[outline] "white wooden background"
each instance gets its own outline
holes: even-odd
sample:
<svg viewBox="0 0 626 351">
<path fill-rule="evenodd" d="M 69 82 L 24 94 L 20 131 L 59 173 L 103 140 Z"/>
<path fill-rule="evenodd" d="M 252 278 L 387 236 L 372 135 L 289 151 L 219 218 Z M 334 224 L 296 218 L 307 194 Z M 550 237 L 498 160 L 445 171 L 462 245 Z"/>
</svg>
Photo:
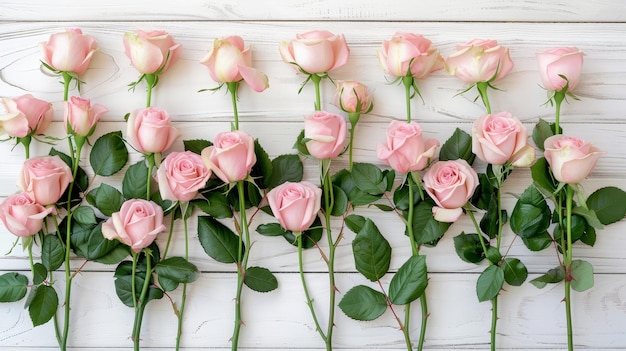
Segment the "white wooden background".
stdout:
<svg viewBox="0 0 626 351">
<path fill-rule="evenodd" d="M 304 116 L 312 111 L 312 85 L 297 94 L 302 78 L 279 58 L 278 43 L 307 30 L 324 29 L 345 35 L 352 52 L 348 64 L 332 73 L 335 79 L 358 79 L 373 89 L 377 107 L 359 123 L 355 145 L 355 160 L 376 163 L 376 144 L 384 140 L 385 127 L 393 118 L 404 118 L 403 88 L 387 84 L 376 58 L 376 50 L 397 31 L 417 32 L 431 39 L 445 57 L 453 52 L 455 45 L 474 38 L 491 38 L 510 48 L 516 69 L 498 85 L 503 91 L 490 94 L 494 111 L 508 110 L 532 127 L 539 117 L 552 120 L 553 109 L 544 107 L 545 93 L 540 86 L 534 53 L 556 46 L 577 46 L 586 53 L 582 80 L 576 92 L 582 101 L 572 101 L 563 108 L 562 125 L 568 133 L 593 141 L 609 154 L 600 160 L 594 174 L 584 184 L 589 193 L 606 184 L 626 188 L 626 60 L 626 6 L 623 0 L 521 1 L 510 0 L 438 1 L 310 0 L 293 6 L 282 0 L 149 1 L 73 1 L 0 0 L 0 96 L 16 96 L 29 93 L 54 103 L 56 122 L 51 129 L 53 135 L 62 136 L 61 115 L 62 85 L 41 68 L 38 43 L 67 27 L 78 27 L 98 40 L 100 48 L 84 78 L 83 96 L 110 108 L 93 138 L 112 130 L 124 130 L 123 114 L 144 105 L 143 85 L 133 94 L 126 87 L 139 76 L 123 53 L 122 33 L 136 29 L 164 29 L 183 45 L 182 58 L 161 79 L 152 103 L 169 111 L 185 139 L 199 138 L 212 139 L 217 132 L 228 130 L 231 117 L 230 99 L 222 93 L 197 93 L 198 89 L 215 87 L 204 66 L 198 64 L 216 37 L 240 34 L 253 49 L 254 65 L 269 75 L 271 88 L 258 95 L 245 86 L 240 91 L 241 128 L 256 136 L 272 157 L 290 152 Z M 252 264 L 265 266 L 276 272 L 280 286 L 276 292 L 262 294 L 244 291 L 244 326 L 239 343 L 245 349 L 319 349 L 323 347 L 310 318 L 298 278 L 296 249 L 282 240 L 253 234 Z M 482 267 L 462 262 L 454 252 L 452 237 L 472 227 L 466 217 L 452 227 L 436 248 L 425 248 L 431 280 L 427 291 L 431 313 L 426 344 L 429 349 L 488 349 L 490 304 L 477 302 L 474 285 Z M 626 221 L 622 221 L 601 231 L 595 247 L 576 247 L 575 256 L 591 261 L 597 273 L 594 289 L 574 294 L 574 330 L 577 349 L 626 349 Z M 119 302 L 114 292 L 112 267 L 89 262 L 74 282 L 70 344 L 74 350 L 116 350 L 130 348 L 133 311 Z M 236 278 L 232 266 L 214 262 L 203 251 L 192 233 L 191 259 L 202 271 L 201 278 L 190 286 L 183 345 L 188 350 L 229 348 Z M 500 349 L 562 349 L 566 347 L 562 284 L 540 290 L 527 283 L 501 293 L 498 345 Z M 413 114 L 428 135 L 444 142 L 457 126 L 469 132 L 472 121 L 484 111 L 472 93 L 454 97 L 465 85 L 440 71 L 420 84 L 425 103 L 413 101 Z M 337 311 L 335 341 L 336 349 L 403 349 L 403 337 L 389 312 L 374 322 L 356 322 Z M 0 306 L 0 347 L 6 350 L 56 349 L 52 324 L 33 328 L 21 301 Z M 173 348 L 176 320 L 166 299 L 148 304 L 142 335 L 142 348 L 157 350 Z M 393 247 L 392 272 L 411 255 L 400 219 L 371 209 L 359 213 L 373 218 Z M 0 198 L 17 191 L 16 178 L 24 156 L 22 147 L 0 144 Z M 354 234 L 348 232 L 337 252 L 338 289 L 343 293 L 356 284 L 368 283 L 354 268 L 350 244 Z M 323 263 L 315 250 L 304 253 L 309 283 L 325 322 L 327 281 Z M 509 254 L 521 258 L 529 269 L 531 279 L 558 264 L 551 250 L 532 254 L 517 239 Z M 27 255 L 18 246 L 11 254 L 0 256 L 0 273 L 17 270 L 29 274 Z M 506 191 L 519 193 L 529 184 L 529 171 L 517 171 L 506 183 Z M 15 238 L 0 227 L 0 253 L 8 252 Z M 336 110 L 330 103 L 334 90 L 327 81 L 323 88 L 323 109 Z M 306 178 L 317 182 L 317 165 L 305 160 Z M 176 227 L 175 251 L 182 253 L 182 228 Z M 46 154 L 50 146 L 35 144 L 33 155 Z M 510 212 L 515 199 L 508 195 L 503 203 Z M 100 181 L 119 186 L 121 177 L 114 177 Z M 416 340 L 420 321 L 415 319 L 412 332 Z M 75 268 L 84 263 L 78 259 L 72 261 Z M 183 150 L 180 140 L 173 149 Z M 514 237 L 507 232 L 505 243 Z M 420 315 L 417 303 L 414 316 Z"/>
</svg>

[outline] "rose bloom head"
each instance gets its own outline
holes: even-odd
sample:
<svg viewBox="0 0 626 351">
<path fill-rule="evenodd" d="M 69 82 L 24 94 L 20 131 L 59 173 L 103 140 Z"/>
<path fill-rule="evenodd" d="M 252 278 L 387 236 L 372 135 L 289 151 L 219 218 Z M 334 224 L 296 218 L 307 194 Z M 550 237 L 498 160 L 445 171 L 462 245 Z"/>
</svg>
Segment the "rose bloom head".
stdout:
<svg viewBox="0 0 626 351">
<path fill-rule="evenodd" d="M 428 160 L 434 157 L 439 143 L 436 139 L 423 140 L 421 128 L 416 122 L 407 123 L 404 121 L 393 120 L 389 125 L 386 132 L 386 143 L 378 145 L 376 157 L 390 166 L 396 171 L 400 173 L 407 173 L 424 169 L 428 165 Z"/>
<path fill-rule="evenodd" d="M 488 40 L 474 39 L 462 45 L 457 45 L 457 52 L 449 56 L 445 61 L 445 66 L 447 71 L 461 80 L 472 85 L 478 82 L 491 82 L 499 80 L 511 72 L 514 66 L 509 53 L 509 49 L 498 44 L 496 40 Z"/>
<path fill-rule="evenodd" d="M 562 47 L 549 49 L 541 53 L 536 54 L 541 79 L 543 87 L 547 90 L 556 91 L 561 91 L 567 86 L 566 93 L 572 90 L 578 85 L 581 75 L 584 53 L 577 48 L 573 47 Z M 560 76 L 566 77 L 566 79 Z"/>
<path fill-rule="evenodd" d="M 367 91 L 367 86 L 359 82 L 349 80 L 345 81 L 336 81 L 337 87 L 334 99 L 334 104 L 345 112 L 350 113 L 369 113 L 373 107 L 373 96 Z"/>
<path fill-rule="evenodd" d="M 455 222 L 462 213 L 462 208 L 472 196 L 479 183 L 479 181 L 476 171 L 464 160 L 459 159 L 452 161 L 440 161 L 433 164 L 423 176 L 424 185 L 424 189 L 435 202 L 437 206 L 433 207 L 433 214 L 435 219 L 441 222 Z"/>
<path fill-rule="evenodd" d="M 67 188 L 69 183 L 73 181 L 72 172 L 68 165 L 58 156 L 41 156 L 31 158 L 25 161 L 22 168 L 20 177 L 18 179 L 18 186 L 36 202 L 44 206 L 50 205 L 56 203 L 61 197 Z"/>
<path fill-rule="evenodd" d="M 168 70 L 168 68 L 178 60 L 182 51 L 182 46 L 174 41 L 173 37 L 163 30 L 148 31 L 137 30 L 133 32 L 125 32 L 123 40 L 126 56 L 131 60 L 131 64 L 142 74 L 149 74 L 162 73 Z"/>
<path fill-rule="evenodd" d="M 57 71 L 70 72 L 81 74 L 86 70 L 94 54 L 98 49 L 96 40 L 91 36 L 83 34 L 79 28 L 69 29 L 64 32 L 56 33 L 51 35 L 48 41 L 40 44 L 41 49 L 46 63 Z"/>
<path fill-rule="evenodd" d="M 46 101 L 38 99 L 29 94 L 13 98 L 2 98 L 0 102 L 6 113 L 0 113 L 0 134 L 6 134 L 12 137 L 24 137 L 28 135 L 37 135 L 45 133 L 52 119 L 53 115 L 52 104 Z"/>
<path fill-rule="evenodd" d="M 155 240 L 157 235 L 166 229 L 163 223 L 164 214 L 162 208 L 154 202 L 141 199 L 132 199 L 124 202 L 121 207 L 119 212 L 113 213 L 110 219 L 103 223 L 102 228 L 102 233 L 104 237 L 110 240 L 119 240 L 130 247 L 134 252 L 138 253 L 144 248 L 149 246 Z"/>
<path fill-rule="evenodd" d="M 511 161 L 516 154 L 527 146 L 528 134 L 526 128 L 522 125 L 521 121 L 508 112 L 501 112 L 494 114 L 487 114 L 482 116 L 474 122 L 472 130 L 472 152 L 481 160 L 487 163 L 498 165 L 503 165 L 509 161 Z"/>
<path fill-rule="evenodd" d="M 252 168 L 256 162 L 256 156 L 254 152 L 254 139 L 250 135 L 243 131 L 239 130 L 234 131 L 218 133 L 213 141 L 213 145 L 204 149 L 201 154 L 203 160 L 206 166 L 220 179 L 226 183 L 232 183 L 246 179 Z"/>
<path fill-rule="evenodd" d="M 252 60 L 250 47 L 245 48 L 243 39 L 238 36 L 230 36 L 214 40 L 213 46 L 209 53 L 201 60 L 201 64 L 205 65 L 209 70 L 209 74 L 214 81 L 221 83 L 238 82 L 244 80 L 255 92 L 261 92 L 269 87 L 268 78 L 264 73 L 252 67 Z"/>
<path fill-rule="evenodd" d="M 322 30 L 317 30 L 300 34 L 296 34 L 296 39 L 282 42 L 279 47 L 280 53 L 284 62 L 295 64 L 303 71 L 308 74 L 325 73 L 333 70 L 346 64 L 348 60 L 350 51 L 343 34 L 336 35 L 328 31 Z"/>
<path fill-rule="evenodd" d="M 22 193 L 9 196 L 0 204 L 0 219 L 9 232 L 17 236 L 28 236 L 33 235 L 42 230 L 44 218 L 55 210 L 53 207 L 47 208 L 37 203 L 26 193 Z"/>
<path fill-rule="evenodd" d="M 156 177 L 158 181 L 161 197 L 165 200 L 188 202 L 197 196 L 198 190 L 204 187 L 211 174 L 211 172 L 204 163 L 201 156 L 190 151 L 183 152 L 172 152 L 167 156 L 158 169 Z"/>
<path fill-rule="evenodd" d="M 306 143 L 307 149 L 312 156 L 318 159 L 331 159 L 336 157 L 343 151 L 346 139 L 347 129 L 347 124 L 345 120 L 342 116 L 322 111 L 318 111 L 311 115 L 304 118 L 304 138 L 309 140 Z"/>
<path fill-rule="evenodd" d="M 129 116 L 127 122 L 127 137 L 130 144 L 141 153 L 159 153 L 168 150 L 180 135 L 177 129 L 171 125 L 171 119 L 168 113 L 161 109 L 154 107 L 139 109 L 132 112 Z"/>
<path fill-rule="evenodd" d="M 380 64 L 386 74 L 396 77 L 412 76 L 417 79 L 424 79 L 433 72 L 443 68 L 443 61 L 437 49 L 431 47 L 431 41 L 418 34 L 397 32 L 390 40 L 383 41 L 383 47 L 377 54 Z"/>
<path fill-rule="evenodd" d="M 274 188 L 267 194 L 269 205 L 274 215 L 284 229 L 291 231 L 295 234 L 299 234 L 309 228 L 314 221 L 321 207 L 321 203 L 322 189 L 307 181 L 303 181 L 298 183 L 286 182 Z"/>
<path fill-rule="evenodd" d="M 75 96 L 71 96 L 68 101 L 64 101 L 64 125 L 66 133 L 83 137 L 87 137 L 94 133 L 96 124 L 104 113 L 108 112 L 107 108 L 99 104 L 91 105 L 90 99 L 82 98 Z"/>
<path fill-rule="evenodd" d="M 555 178 L 560 182 L 571 184 L 577 184 L 584 180 L 591 172 L 594 168 L 598 159 L 606 153 L 598 149 L 590 143 L 578 138 L 562 135 L 555 135 L 546 139 L 544 143 L 544 155 Z"/>
</svg>

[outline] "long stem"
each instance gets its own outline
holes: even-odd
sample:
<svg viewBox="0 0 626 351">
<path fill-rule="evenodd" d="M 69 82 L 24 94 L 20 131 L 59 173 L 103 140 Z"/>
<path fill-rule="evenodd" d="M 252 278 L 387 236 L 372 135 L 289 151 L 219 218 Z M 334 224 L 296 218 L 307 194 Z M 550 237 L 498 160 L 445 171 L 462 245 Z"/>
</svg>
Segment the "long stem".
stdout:
<svg viewBox="0 0 626 351">
<path fill-rule="evenodd" d="M 320 112 L 321 108 L 321 99 L 320 84 L 322 77 L 316 74 L 311 74 L 311 81 L 313 82 L 315 89 L 315 98 L 316 96 L 315 105 L 315 110 Z"/>
<path fill-rule="evenodd" d="M 151 194 L 152 172 L 155 165 L 155 155 L 156 154 L 152 153 L 146 157 L 148 164 L 148 178 L 146 184 L 146 199 L 150 202 Z"/>
<path fill-rule="evenodd" d="M 144 252 L 146 259 L 146 275 L 144 279 L 144 282 L 140 296 L 138 301 L 135 305 L 135 324 L 132 337 L 134 344 L 134 351 L 140 351 L 140 339 L 141 327 L 144 313 L 147 303 L 146 299 L 151 277 L 152 273 L 151 260 L 151 252 Z M 134 281 L 134 275 L 133 277 L 133 283 Z M 135 272 L 133 269 L 133 273 Z"/>
<path fill-rule="evenodd" d="M 162 260 L 164 260 L 167 256 L 173 235 L 173 231 L 175 220 L 175 216 L 173 215 L 172 214 L 171 218 L 169 230 L 169 233 L 165 248 L 162 255 Z M 176 210 L 175 208 L 174 211 Z"/>
<path fill-rule="evenodd" d="M 29 135 L 18 139 L 20 143 L 24 146 L 25 152 L 25 158 L 28 160 L 30 157 L 30 145 L 32 140 L 32 136 Z"/>
<path fill-rule="evenodd" d="M 63 97 L 63 101 L 67 101 L 68 100 L 69 92 L 69 86 L 72 80 L 72 76 L 67 72 L 62 72 L 61 74 L 63 78 L 63 84 L 64 88 Z"/>
<path fill-rule="evenodd" d="M 561 105 L 562 103 L 565 98 L 565 93 L 561 91 L 556 91 L 554 97 L 556 110 L 555 113 L 555 134 L 561 134 L 560 123 L 560 115 Z"/>
<path fill-rule="evenodd" d="M 476 84 L 477 88 L 482 101 L 486 109 L 487 114 L 491 114 L 491 107 L 490 105 L 487 91 L 489 87 L 489 83 L 487 82 L 479 82 L 477 83 Z"/>
<path fill-rule="evenodd" d="M 184 312 L 187 294 L 187 283 L 183 283 L 183 287 L 180 308 L 178 312 L 178 323 L 176 343 L 176 350 L 179 350 L 182 333 L 183 319 Z M 188 205 L 188 202 L 184 202 L 181 206 L 185 239 L 185 260 L 189 262 L 189 241 L 188 230 L 186 213 Z"/>
<path fill-rule="evenodd" d="M 306 302 L 309 309 L 315 325 L 317 331 L 324 342 L 326 342 L 327 339 L 320 325 L 314 308 L 310 296 L 307 284 L 305 278 L 303 267 L 303 259 L 302 250 L 303 252 L 302 243 L 302 235 L 300 232 L 297 236 L 298 250 L 298 256 L 299 272 L 303 289 L 305 294 Z"/>
<path fill-rule="evenodd" d="M 405 89 L 405 93 L 406 113 L 406 117 L 407 123 L 411 123 L 411 106 L 410 102 L 411 98 L 411 89 L 413 85 L 413 81 L 414 79 L 411 75 L 407 75 L 402 78 L 403 85 Z"/>
<path fill-rule="evenodd" d="M 146 74 L 145 77 L 147 85 L 146 108 L 151 106 L 152 94 L 153 89 L 155 86 L 157 82 L 158 76 L 155 74 Z"/>
<path fill-rule="evenodd" d="M 334 206 L 334 198 L 332 188 L 332 181 L 330 173 L 330 159 L 326 160 L 321 160 L 322 175 L 324 196 L 324 210 L 325 224 L 328 244 L 329 246 L 329 258 L 327 264 L 328 268 L 329 288 L 329 318 L 327 326 L 326 339 L 326 348 L 328 351 L 332 350 L 332 338 L 334 326 L 334 321 L 336 292 L 335 277 L 334 273 L 335 253 L 338 243 L 333 240 L 331 224 L 331 213 Z"/>
<path fill-rule="evenodd" d="M 237 82 L 229 82 L 227 83 L 226 84 L 229 92 L 230 92 L 233 109 L 234 123 L 234 130 L 239 130 L 238 114 L 237 101 L 237 91 L 239 83 Z"/>
<path fill-rule="evenodd" d="M 571 234 L 572 222 L 572 203 L 574 192 L 572 188 L 568 184 L 567 188 L 566 207 L 567 235 L 567 246 L 565 249 L 565 257 L 564 262 L 566 270 L 565 291 L 566 313 L 567 328 L 568 350 L 573 351 L 573 335 L 570 291 L 571 293 L 571 279 L 572 249 L 573 251 Z"/>
<path fill-rule="evenodd" d="M 241 315 L 241 296 L 248 262 L 250 247 L 250 237 L 245 208 L 244 180 L 237 182 L 239 202 L 240 224 L 242 232 L 240 235 L 238 257 L 238 279 L 235 303 L 235 324 L 232 339 L 232 349 L 233 351 L 237 350 L 240 330 L 242 322 Z"/>
<path fill-rule="evenodd" d="M 354 131 L 354 126 L 355 128 L 354 124 L 350 129 L 349 134 L 350 138 L 349 143 L 349 170 L 352 171 L 353 165 L 353 151 Z"/>
</svg>

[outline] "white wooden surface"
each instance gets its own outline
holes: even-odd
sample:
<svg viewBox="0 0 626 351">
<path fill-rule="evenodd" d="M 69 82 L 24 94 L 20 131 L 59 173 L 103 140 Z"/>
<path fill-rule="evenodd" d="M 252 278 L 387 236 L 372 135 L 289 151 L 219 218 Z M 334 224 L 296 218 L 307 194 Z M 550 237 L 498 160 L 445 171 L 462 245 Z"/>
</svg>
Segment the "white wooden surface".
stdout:
<svg viewBox="0 0 626 351">
<path fill-rule="evenodd" d="M 1 2 L 0 14 L 0 96 L 16 96 L 29 93 L 54 103 L 56 120 L 50 133 L 61 137 L 61 85 L 41 69 L 38 43 L 66 27 L 79 27 L 97 39 L 100 49 L 82 80 L 87 81 L 81 95 L 110 108 L 94 137 L 113 130 L 124 130 L 123 115 L 144 104 L 143 88 L 130 93 L 125 86 L 139 76 L 123 53 L 122 33 L 135 29 L 166 29 L 184 46 L 181 60 L 162 78 L 153 98 L 153 104 L 169 111 L 185 139 L 199 138 L 212 139 L 217 132 L 227 130 L 231 115 L 230 100 L 222 94 L 196 93 L 200 89 L 216 86 L 200 62 L 215 37 L 237 34 L 253 47 L 254 64 L 270 77 L 270 89 L 258 95 L 245 87 L 240 90 L 241 128 L 258 138 L 271 157 L 292 152 L 290 148 L 302 126 L 302 117 L 312 111 L 313 92 L 310 85 L 297 95 L 302 78 L 279 58 L 278 43 L 310 29 L 324 29 L 345 34 L 352 53 L 348 64 L 332 73 L 335 79 L 358 79 L 373 89 L 377 107 L 362 119 L 357 129 L 355 160 L 376 163 L 375 150 L 390 119 L 404 117 L 403 88 L 387 84 L 376 58 L 376 49 L 397 30 L 425 34 L 447 57 L 457 44 L 475 38 L 493 38 L 509 48 L 516 67 L 498 86 L 504 90 L 491 95 L 493 110 L 508 110 L 532 127 L 538 118 L 551 119 L 554 110 L 542 106 L 546 93 L 540 88 L 534 53 L 553 46 L 577 46 L 586 52 L 583 76 L 576 92 L 583 101 L 572 101 L 563 108 L 562 123 L 567 132 L 592 141 L 610 154 L 601 159 L 592 177 L 583 184 L 589 192 L 608 184 L 626 188 L 626 86 L 626 6 L 622 0 L 541 2 L 444 0 L 426 4 L 405 0 L 392 3 L 373 1 L 309 1 L 290 6 L 281 1 L 136 1 L 83 2 L 22 0 Z M 280 289 L 267 295 L 245 291 L 244 326 L 240 341 L 242 349 L 288 349 L 313 350 L 323 348 L 307 311 L 297 274 L 296 249 L 282 240 L 255 235 L 251 261 L 277 272 Z M 453 225 L 436 248 L 425 248 L 431 277 L 428 291 L 431 315 L 426 345 L 430 349 L 488 349 L 490 304 L 477 302 L 474 291 L 477 274 L 484 268 L 464 263 L 454 253 L 452 237 L 471 226 L 466 217 Z M 595 248 L 577 246 L 575 256 L 591 261 L 597 273 L 595 287 L 584 293 L 574 293 L 574 338 L 579 349 L 617 350 L 626 348 L 626 220 L 600 231 Z M 114 292 L 112 267 L 89 262 L 74 284 L 70 346 L 77 350 L 116 350 L 129 348 L 133 311 L 119 302 Z M 527 283 L 501 294 L 498 346 L 502 349 L 530 350 L 566 348 L 562 285 L 538 289 Z M 188 350 L 228 349 L 231 332 L 235 278 L 233 267 L 212 261 L 194 240 L 190 257 L 204 273 L 190 288 L 183 344 Z M 426 103 L 413 102 L 413 113 L 427 135 L 445 141 L 457 126 L 469 132 L 472 121 L 483 112 L 473 93 L 453 97 L 464 85 L 457 79 L 438 72 L 419 85 Z M 374 322 L 355 322 L 337 311 L 336 348 L 390 350 L 404 348 L 402 336 L 389 312 Z M 52 325 L 33 328 L 22 302 L 0 305 L 0 348 L 22 350 L 56 348 Z M 167 350 L 174 344 L 175 318 L 166 299 L 149 304 L 142 334 L 144 349 Z M 372 217 L 393 247 L 392 271 L 396 271 L 410 253 L 399 218 L 374 210 L 359 210 L 360 214 Z M 22 148 L 0 143 L 0 198 L 16 191 L 15 181 L 24 156 Z M 342 292 L 367 281 L 355 271 L 350 246 L 354 234 L 348 232 L 337 253 L 338 288 Z M 307 251 L 304 258 L 312 293 L 325 321 L 327 281 L 323 263 L 315 251 Z M 533 278 L 557 264 L 552 252 L 530 253 L 517 239 L 512 245 L 511 254 L 524 260 Z M 18 246 L 10 255 L 0 256 L 0 271 L 28 271 L 28 259 Z M 506 191 L 519 193 L 529 184 L 529 171 L 517 171 L 506 183 Z M 0 253 L 8 252 L 15 237 L 0 227 Z M 323 108 L 337 110 L 330 103 L 334 90 L 327 81 L 323 89 Z M 316 182 L 317 164 L 305 160 L 305 177 Z M 47 154 L 49 146 L 36 144 L 32 154 Z M 120 185 L 120 176 L 95 181 Z M 173 250 L 182 253 L 181 235 L 177 235 Z M 511 211 L 515 199 L 508 195 L 503 203 Z M 505 244 L 514 239 L 507 231 Z M 252 228 L 268 217 L 259 217 Z M 84 263 L 75 258 L 74 268 Z M 173 149 L 183 149 L 180 140 Z M 140 159 L 134 153 L 130 162 Z M 344 160 L 334 166 L 345 167 Z"/>
</svg>

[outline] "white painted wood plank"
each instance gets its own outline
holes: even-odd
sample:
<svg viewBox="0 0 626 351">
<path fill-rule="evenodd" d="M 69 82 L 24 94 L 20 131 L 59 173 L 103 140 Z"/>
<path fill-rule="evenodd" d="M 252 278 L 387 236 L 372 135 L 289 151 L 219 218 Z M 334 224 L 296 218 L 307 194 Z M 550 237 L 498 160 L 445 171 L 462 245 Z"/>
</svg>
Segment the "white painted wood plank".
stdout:
<svg viewBox="0 0 626 351">
<path fill-rule="evenodd" d="M 297 275 L 291 274 L 278 274 L 280 288 L 272 293 L 261 294 L 245 291 L 243 313 L 246 325 L 242 330 L 240 341 L 243 348 L 286 349 L 294 348 L 317 349 L 323 347 L 312 324 Z M 431 274 L 428 292 L 430 317 L 426 349 L 454 349 L 458 348 L 487 349 L 490 314 L 490 303 L 478 303 L 474 294 L 476 274 Z M 540 290 L 527 283 L 520 287 L 509 289 L 501 295 L 498 346 L 502 349 L 563 349 L 565 344 L 564 304 L 560 302 L 563 295 L 563 286 L 548 287 Z M 70 347 L 85 350 L 101 347 L 120 349 L 131 346 L 128 337 L 132 326 L 133 310 L 122 305 L 115 296 L 112 273 L 85 273 L 75 280 Z M 587 292 L 573 294 L 574 333 L 577 349 L 617 349 L 626 347 L 626 336 L 623 332 L 623 322 L 626 313 L 623 303 L 626 280 L 620 275 L 596 275 L 596 286 Z M 190 286 L 183 345 L 192 348 L 209 347 L 228 348 L 231 333 L 235 277 L 231 274 L 203 274 L 201 278 Z M 338 309 L 334 344 L 339 349 L 403 349 L 402 335 L 389 310 L 378 320 L 370 322 L 358 322 L 349 319 Z M 3 348 L 20 346 L 34 348 L 55 346 L 52 325 L 33 328 L 21 303 L 3 304 L 0 322 L 0 344 Z M 168 299 L 148 304 L 142 334 L 142 346 L 146 348 L 172 347 L 174 339 L 175 319 Z M 326 299 L 327 280 L 325 274 L 309 274 L 307 279 L 322 321 L 326 318 Z M 354 285 L 366 283 L 365 279 L 356 274 L 339 274 L 337 283 L 340 291 L 345 292 Z M 412 335 L 416 337 L 419 327 L 419 303 L 413 309 Z M 402 308 L 396 305 L 397 313 L 402 313 Z M 171 295 L 177 300 L 178 291 Z"/>
<path fill-rule="evenodd" d="M 303 2 L 287 3 L 277 0 L 258 2 L 243 0 L 230 1 L 222 0 L 207 2 L 199 0 L 188 0 L 182 5 L 162 0 L 154 1 L 141 0 L 130 3 L 119 0 L 114 0 L 101 3 L 94 1 L 75 2 L 71 1 L 58 1 L 52 4 L 35 0 L 25 1 L 4 1 L 0 20 L 37 21 L 79 21 L 122 20 L 126 21 L 141 20 L 212 20 L 216 21 L 235 20 L 301 20 L 305 21 L 322 20 L 355 21 L 362 20 L 419 21 L 545 21 L 571 22 L 620 21 L 625 20 L 624 3 L 619 0 L 606 0 L 554 2 L 521 2 L 513 0 L 499 1 L 480 0 L 469 2 L 463 2 L 448 0 L 420 4 L 407 0 L 402 0 L 391 3 L 368 0 L 350 0 L 338 2 L 330 0 L 319 0 Z"/>
<path fill-rule="evenodd" d="M 261 23 L 167 22 L 163 23 L 139 22 L 93 22 L 76 24 L 98 40 L 101 49 L 95 56 L 91 67 L 82 77 L 85 83 L 82 95 L 106 106 L 111 110 L 104 119 L 120 122 L 125 114 L 144 104 L 144 87 L 140 86 L 134 93 L 127 90 L 127 85 L 139 76 L 123 53 L 122 33 L 138 28 L 168 30 L 183 46 L 182 59 L 164 75 L 154 94 L 154 104 L 165 109 L 179 120 L 224 121 L 232 115 L 230 100 L 221 93 L 197 93 L 199 89 L 216 87 L 205 68 L 199 63 L 216 36 L 239 34 L 253 47 L 254 65 L 269 75 L 270 89 L 258 94 L 245 87 L 240 90 L 240 110 L 242 120 L 267 121 L 299 119 L 312 109 L 313 93 L 312 86 L 305 87 L 301 95 L 296 94 L 304 77 L 295 75 L 292 68 L 281 60 L 277 48 L 281 41 L 293 38 L 296 33 L 321 28 L 344 34 L 351 48 L 351 57 L 348 64 L 332 73 L 334 79 L 354 79 L 362 81 L 373 90 L 376 101 L 375 108 L 367 117 L 372 120 L 383 121 L 404 116 L 404 95 L 401 87 L 388 84 L 376 57 L 376 50 L 397 31 L 419 32 L 432 40 L 444 56 L 449 56 L 457 45 L 473 38 L 493 38 L 509 48 L 516 65 L 512 73 L 497 84 L 503 91 L 490 93 L 494 111 L 507 110 L 525 121 L 534 121 L 538 118 L 552 118 L 554 111 L 542 105 L 547 97 L 541 87 L 534 53 L 555 46 L 577 46 L 587 53 L 580 85 L 576 90 L 582 101 L 572 101 L 563 107 L 563 122 L 619 123 L 625 118 L 626 100 L 621 92 L 626 89 L 626 76 L 623 69 L 623 58 L 626 53 L 626 46 L 623 40 L 626 24 L 620 23 L 595 24 L 489 23 L 422 23 L 418 26 L 411 23 L 334 22 L 304 23 L 282 22 Z M 46 40 L 51 33 L 63 31 L 67 23 L 2 23 L 0 27 L 0 40 L 3 44 L 3 54 L 0 60 L 0 96 L 16 96 L 29 92 L 40 98 L 54 102 L 57 117 L 61 116 L 61 87 L 57 78 L 48 76 L 41 70 L 38 43 Z M 478 94 L 471 92 L 455 97 L 465 86 L 461 81 L 442 72 L 438 72 L 419 84 L 425 103 L 415 100 L 413 104 L 415 119 L 426 122 L 455 123 L 473 120 L 485 111 L 474 99 Z M 331 103 L 334 88 L 326 81 L 323 87 L 323 107 L 332 111 L 337 109 Z"/>
</svg>

